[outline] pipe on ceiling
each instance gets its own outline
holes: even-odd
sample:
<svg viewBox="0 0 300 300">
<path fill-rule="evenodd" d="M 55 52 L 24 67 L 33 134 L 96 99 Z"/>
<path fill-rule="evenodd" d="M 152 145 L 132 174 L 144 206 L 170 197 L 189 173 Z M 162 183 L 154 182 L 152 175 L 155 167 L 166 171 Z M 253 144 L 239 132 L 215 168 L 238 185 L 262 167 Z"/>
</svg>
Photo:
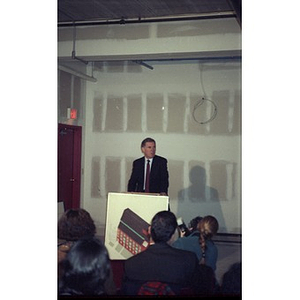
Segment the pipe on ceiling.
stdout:
<svg viewBox="0 0 300 300">
<path fill-rule="evenodd" d="M 80 21 L 73 21 L 75 20 L 67 21 L 58 21 L 58 27 L 82 26 L 86 26 L 109 25 L 115 25 L 113 24 L 123 25 L 135 23 L 145 23 L 158 22 L 181 21 L 211 19 L 232 18 L 236 18 L 237 16 L 235 12 L 230 11 L 228 12 L 223 12 L 211 13 L 201 14 L 187 15 L 177 16 L 155 17 L 135 18 L 123 19 L 125 18 L 116 19 L 112 19 L 110 20 L 106 19 L 89 21 L 84 20 Z"/>
<path fill-rule="evenodd" d="M 58 69 L 62 71 L 66 72 L 73 75 L 85 80 L 93 82 L 97 82 L 97 79 L 91 76 L 85 75 L 87 74 L 82 73 L 70 68 L 60 65 L 58 65 Z"/>
<path fill-rule="evenodd" d="M 132 62 L 136 63 L 137 64 L 141 65 L 149 69 L 153 70 L 154 68 L 148 64 L 145 63 L 141 60 L 133 60 Z"/>
</svg>

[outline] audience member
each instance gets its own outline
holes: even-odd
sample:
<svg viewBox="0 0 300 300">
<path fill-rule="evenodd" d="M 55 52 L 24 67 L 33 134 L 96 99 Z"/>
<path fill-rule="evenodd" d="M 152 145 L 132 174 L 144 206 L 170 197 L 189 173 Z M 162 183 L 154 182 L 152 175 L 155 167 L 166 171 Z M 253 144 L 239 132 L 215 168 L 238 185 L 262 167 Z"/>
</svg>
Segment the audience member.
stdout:
<svg viewBox="0 0 300 300">
<path fill-rule="evenodd" d="M 89 213 L 85 209 L 79 208 L 77 209 L 68 209 L 61 217 L 58 222 L 58 235 L 59 239 L 70 241 L 75 241 L 83 237 L 94 236 L 96 232 L 96 228 L 94 222 Z"/>
<path fill-rule="evenodd" d="M 58 222 L 58 237 L 59 241 L 58 248 L 58 279 L 60 280 L 64 272 L 64 266 L 63 261 L 75 242 L 82 238 L 90 238 L 95 236 L 96 232 L 96 227 L 93 220 L 88 212 L 85 209 L 80 208 L 76 209 L 70 209 L 65 212 L 61 217 Z M 113 275 L 111 271 L 108 279 L 105 284 L 106 293 L 110 295 L 116 294 L 116 288 L 115 284 L 113 280 Z"/>
<path fill-rule="evenodd" d="M 208 266 L 203 264 L 199 264 L 199 268 L 198 272 L 199 274 L 195 280 L 195 282 L 193 290 L 194 295 L 205 296 L 210 296 L 215 295 L 218 290 L 218 285 L 216 279 L 215 274 L 211 267 Z"/>
<path fill-rule="evenodd" d="M 183 236 L 178 238 L 172 245 L 173 247 L 194 252 L 196 254 L 199 261 L 204 262 L 204 256 L 205 258 L 205 264 L 213 269 L 213 271 L 216 271 L 216 264 L 218 256 L 218 250 L 211 238 L 217 233 L 219 225 L 217 220 L 212 216 L 206 216 L 203 218 L 197 217 L 189 223 L 194 225 L 190 230 L 192 233 L 188 236 Z"/>
<path fill-rule="evenodd" d="M 121 292 L 126 295 L 137 295 L 140 289 L 143 284 L 150 281 L 160 282 L 168 285 L 174 294 L 180 294 L 182 287 L 194 286 L 195 279 L 198 275 L 197 271 L 199 266 L 197 258 L 195 254 L 189 251 L 174 248 L 170 245 L 177 227 L 177 221 L 175 215 L 169 211 L 161 211 L 156 214 L 151 221 L 150 234 L 153 241 L 147 249 L 133 256 L 125 261 L 123 282 Z"/>
<path fill-rule="evenodd" d="M 217 257 L 218 259 L 218 250 L 215 244 L 211 239 L 217 232 L 218 228 L 218 223 L 215 217 L 210 216 L 206 216 L 203 218 L 197 217 L 190 221 L 189 227 L 190 235 L 186 236 L 183 235 L 176 240 L 172 245 L 174 248 L 186 250 L 193 252 L 197 255 L 198 260 L 200 264 L 200 274 L 198 280 L 196 293 L 200 295 L 205 294 L 211 294 L 219 291 L 219 285 L 215 276 Z"/>
<path fill-rule="evenodd" d="M 83 237 L 93 237 L 96 233 L 96 228 L 93 220 L 88 212 L 83 209 L 80 208 L 76 209 L 70 209 L 65 212 L 61 217 L 58 222 L 58 238 L 60 241 L 58 249 L 58 256 L 59 262 L 65 258 L 66 254 L 70 249 L 74 241 L 76 241 Z"/>
<path fill-rule="evenodd" d="M 185 236 L 184 232 L 180 231 L 180 237 L 173 242 L 172 246 L 176 248 L 190 251 L 194 252 L 197 256 L 198 260 L 200 261 L 202 254 L 201 248 L 199 243 L 200 235 L 198 228 L 199 219 L 193 218 L 195 219 L 191 220 L 189 225 L 192 223 L 193 227 L 189 226 L 190 227 L 188 228 L 191 233 L 187 236 Z M 196 217 L 199 218 L 201 217 Z"/>
<path fill-rule="evenodd" d="M 58 221 L 58 237 L 59 241 L 58 248 L 58 260 L 59 268 L 58 266 L 59 278 L 62 272 L 62 268 L 61 261 L 65 258 L 67 254 L 74 242 L 83 237 L 93 237 L 96 232 L 96 228 L 93 220 L 88 212 L 83 209 L 79 208 L 77 209 L 69 209 L 62 215 Z"/>
<path fill-rule="evenodd" d="M 231 296 L 240 296 L 241 294 L 241 283 L 242 279 L 241 278 L 241 262 L 237 262 L 237 263 L 232 264 L 226 273 L 225 272 L 222 279 L 221 290 L 222 295 Z"/>
<path fill-rule="evenodd" d="M 218 256 L 218 250 L 216 246 L 212 240 L 212 238 L 217 232 L 219 228 L 219 226 L 218 222 L 216 218 L 210 215 L 209 215 L 202 218 L 198 225 L 198 229 L 200 233 L 200 242 L 202 253 L 202 258 L 200 262 L 200 263 L 204 263 L 208 266 L 210 266 L 215 272 L 216 268 L 216 264 Z"/>
<path fill-rule="evenodd" d="M 101 241 L 94 237 L 80 239 L 74 243 L 63 262 L 64 266 L 64 273 L 59 283 L 59 295 L 82 295 L 86 296 L 97 295 L 105 295 L 104 283 L 108 278 L 111 271 L 109 256 L 106 248 Z"/>
</svg>

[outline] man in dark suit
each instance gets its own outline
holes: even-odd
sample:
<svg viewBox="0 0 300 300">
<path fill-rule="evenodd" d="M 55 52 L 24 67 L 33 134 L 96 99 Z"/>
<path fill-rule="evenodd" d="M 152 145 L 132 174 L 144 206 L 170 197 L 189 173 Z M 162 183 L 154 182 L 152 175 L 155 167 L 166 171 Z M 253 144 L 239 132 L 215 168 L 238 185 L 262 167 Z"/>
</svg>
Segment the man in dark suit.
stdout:
<svg viewBox="0 0 300 300">
<path fill-rule="evenodd" d="M 154 216 L 151 222 L 150 232 L 152 241 L 147 249 L 131 257 L 125 261 L 123 283 L 122 282 L 121 294 L 130 295 L 137 295 L 142 285 L 147 282 L 152 281 L 166 283 L 174 294 L 180 294 L 181 289 L 187 287 L 192 288 L 196 283 L 196 279 L 198 276 L 198 260 L 195 254 L 192 252 L 175 248 L 170 245 L 175 237 L 175 231 L 178 225 L 175 215 L 169 211 L 161 211 Z"/>
<path fill-rule="evenodd" d="M 144 155 L 145 156 L 135 160 L 133 163 L 132 171 L 130 179 L 129 179 L 127 191 L 130 192 L 137 192 L 158 193 L 162 195 L 168 195 L 169 177 L 167 164 L 167 160 L 163 157 L 156 155 L 156 143 L 154 139 L 150 138 L 147 138 L 142 141 L 141 146 L 141 150 Z M 149 186 L 147 190 L 146 178 L 147 166 L 149 160 L 150 173 Z"/>
</svg>

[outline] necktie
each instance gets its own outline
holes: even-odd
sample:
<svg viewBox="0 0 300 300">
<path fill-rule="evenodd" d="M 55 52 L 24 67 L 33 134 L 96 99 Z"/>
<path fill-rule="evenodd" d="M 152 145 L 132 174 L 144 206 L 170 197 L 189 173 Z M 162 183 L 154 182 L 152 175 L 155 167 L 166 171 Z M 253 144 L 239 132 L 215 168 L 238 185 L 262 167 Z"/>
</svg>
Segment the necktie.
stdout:
<svg viewBox="0 0 300 300">
<path fill-rule="evenodd" d="M 145 188 L 145 192 L 148 193 L 149 193 L 149 187 L 150 171 L 150 160 L 147 160 L 146 176 Z"/>
</svg>

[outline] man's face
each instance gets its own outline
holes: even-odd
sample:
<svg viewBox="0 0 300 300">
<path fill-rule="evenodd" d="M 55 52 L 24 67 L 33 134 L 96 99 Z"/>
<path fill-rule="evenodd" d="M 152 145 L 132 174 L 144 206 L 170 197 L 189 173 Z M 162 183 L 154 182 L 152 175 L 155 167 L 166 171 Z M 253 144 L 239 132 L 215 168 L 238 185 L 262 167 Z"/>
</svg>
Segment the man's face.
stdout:
<svg viewBox="0 0 300 300">
<path fill-rule="evenodd" d="M 156 146 L 154 142 L 146 142 L 145 146 L 141 148 L 142 151 L 146 158 L 153 158 L 155 156 L 156 150 Z"/>
</svg>

